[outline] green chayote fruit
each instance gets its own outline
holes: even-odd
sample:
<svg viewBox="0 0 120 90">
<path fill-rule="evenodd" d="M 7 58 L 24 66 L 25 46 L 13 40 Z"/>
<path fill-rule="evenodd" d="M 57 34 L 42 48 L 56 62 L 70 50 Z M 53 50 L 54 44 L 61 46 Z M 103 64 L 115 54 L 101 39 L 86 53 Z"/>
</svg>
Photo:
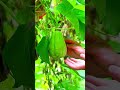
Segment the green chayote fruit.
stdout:
<svg viewBox="0 0 120 90">
<path fill-rule="evenodd" d="M 62 32 L 58 31 L 53 31 L 50 39 L 49 48 L 49 52 L 51 57 L 56 58 L 61 58 L 65 56 L 67 52 L 67 49 L 66 44 L 64 40 L 64 38 L 62 34 Z"/>
</svg>

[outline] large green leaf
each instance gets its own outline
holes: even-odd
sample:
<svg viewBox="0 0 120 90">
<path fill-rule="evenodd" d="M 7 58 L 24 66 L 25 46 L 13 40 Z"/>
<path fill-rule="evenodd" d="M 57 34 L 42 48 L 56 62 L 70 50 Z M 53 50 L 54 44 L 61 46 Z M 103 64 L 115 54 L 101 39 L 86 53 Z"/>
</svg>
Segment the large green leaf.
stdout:
<svg viewBox="0 0 120 90">
<path fill-rule="evenodd" d="M 49 41 L 47 40 L 50 40 L 46 37 L 43 37 L 39 44 L 37 45 L 36 50 L 40 57 L 42 61 L 40 62 L 44 62 L 49 63 L 49 58 L 48 49 L 48 45 Z"/>
<path fill-rule="evenodd" d="M 73 7 L 67 0 L 63 0 L 62 3 L 61 3 L 56 7 L 58 11 L 62 14 L 66 16 L 66 14 L 67 16 L 72 9 L 73 9 Z"/>
<path fill-rule="evenodd" d="M 79 28 L 79 34 L 78 32 L 79 37 L 82 41 L 85 40 L 85 24 L 83 24 L 80 20 L 79 22 L 79 26 L 80 30 Z"/>
<path fill-rule="evenodd" d="M 84 11 L 77 9 L 73 9 L 73 11 L 76 16 L 81 22 L 85 24 L 85 11 Z"/>
<path fill-rule="evenodd" d="M 81 3 L 81 4 L 85 5 L 85 0 L 77 0 L 77 2 Z"/>
<path fill-rule="evenodd" d="M 26 8 L 19 9 L 16 14 L 16 19 L 19 24 L 25 24 L 31 21 L 31 19 L 34 19 L 34 15 L 32 11 L 32 8 L 24 7 Z"/>
<path fill-rule="evenodd" d="M 75 9 L 67 0 L 63 0 L 62 3 L 59 4 L 56 8 L 57 10 L 69 20 L 74 27 L 77 35 L 82 41 L 84 38 L 84 37 L 81 32 L 85 32 L 85 30 L 83 28 L 83 24 L 79 23 L 79 20 L 84 23 L 85 23 L 85 19 L 84 21 L 85 16 L 84 12 L 79 10 L 80 9 Z"/>
<path fill-rule="evenodd" d="M 74 7 L 76 4 L 76 0 L 66 0 Z"/>
<path fill-rule="evenodd" d="M 94 4 L 98 14 L 100 18 L 100 20 L 101 20 L 105 23 L 105 27 L 106 33 L 108 33 L 112 35 L 117 35 L 120 31 L 120 27 L 119 23 L 120 19 L 119 4 L 120 3 L 119 0 L 115 1 L 111 0 L 92 0 L 92 1 Z"/>
<path fill-rule="evenodd" d="M 115 1 L 111 0 L 106 0 L 106 15 L 105 19 L 106 27 L 106 32 L 112 35 L 118 35 L 119 32 L 120 34 L 120 23 L 119 25 L 120 19 L 120 12 L 119 8 L 120 4 L 119 6 L 120 1 L 119 0 Z"/>
<path fill-rule="evenodd" d="M 105 18 L 106 8 L 106 0 L 92 0 L 92 1 L 94 4 L 98 14 L 101 20 L 103 20 Z"/>
<path fill-rule="evenodd" d="M 3 25 L 3 31 L 7 41 L 11 38 L 15 31 L 13 27 L 7 22 L 4 22 Z"/>
<path fill-rule="evenodd" d="M 3 54 L 3 58 L 7 66 L 8 66 L 12 73 L 14 78 L 15 78 L 15 87 L 17 87 L 21 85 L 23 85 L 29 87 L 34 87 L 34 70 L 33 72 L 34 68 L 34 41 L 35 41 L 34 34 L 34 28 L 33 24 L 31 28 L 31 25 L 22 25 L 20 26 L 19 26 L 15 33 L 8 42 L 9 43 L 6 43 Z"/>
</svg>

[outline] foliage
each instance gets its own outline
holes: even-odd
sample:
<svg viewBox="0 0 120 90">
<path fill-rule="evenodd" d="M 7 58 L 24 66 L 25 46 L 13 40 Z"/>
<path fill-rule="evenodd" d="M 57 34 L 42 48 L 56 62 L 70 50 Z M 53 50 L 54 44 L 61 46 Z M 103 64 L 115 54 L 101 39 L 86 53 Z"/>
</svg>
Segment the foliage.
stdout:
<svg viewBox="0 0 120 90">
<path fill-rule="evenodd" d="M 118 23 L 119 21 L 118 22 L 119 17 L 119 13 L 117 12 L 118 8 L 117 6 L 119 6 L 118 3 L 118 2 L 113 3 L 113 1 L 111 0 L 110 1 L 104 0 L 97 1 L 95 0 L 90 0 L 90 2 L 87 1 L 86 3 L 86 7 L 88 8 L 86 16 L 86 22 L 87 22 L 86 26 L 89 27 L 89 31 L 95 34 L 107 42 L 113 49 L 114 50 L 119 53 L 120 51 L 120 43 L 119 41 L 120 37 L 119 33 L 120 35 L 120 27 Z M 95 17 L 92 17 L 93 16 Z"/>
<path fill-rule="evenodd" d="M 3 90 L 9 90 L 22 89 L 29 89 L 34 87 L 34 50 L 35 52 L 34 45 L 35 36 L 34 33 L 34 23 L 31 23 L 34 16 L 34 11 L 33 4 L 31 1 L 21 0 L 1 0 L 0 3 L 0 10 L 2 10 L 2 17 L 1 17 L 0 18 L 1 22 L 0 22 L 2 26 L 0 33 L 4 39 L 2 39 L 1 42 L 5 42 L 4 43 L 2 51 L 2 56 L 3 62 L 5 65 L 3 66 L 7 67 L 7 78 L 4 80 L 0 82 L 3 86 L 4 87 L 0 86 L 0 89 Z M 21 87 L 19 88 L 17 87 Z M 1 36 L 0 38 L 1 39 Z M 2 20 L 1 19 L 2 18 Z"/>
<path fill-rule="evenodd" d="M 38 56 L 37 60 L 35 62 L 35 84 L 36 90 L 75 90 L 73 89 L 80 90 L 84 90 L 85 88 L 85 75 L 84 70 L 82 71 L 76 71 L 69 68 L 64 62 L 64 57 L 60 58 L 58 58 L 58 60 L 55 59 L 50 56 L 48 48 L 50 40 L 51 35 L 53 31 L 61 31 L 64 37 L 64 39 L 68 38 L 77 41 L 78 43 L 82 43 L 82 47 L 85 47 L 84 38 L 85 40 L 85 4 L 84 0 L 45 0 L 47 1 L 42 0 L 40 1 L 36 0 L 35 4 L 36 8 L 34 9 L 36 9 L 35 14 L 36 12 L 35 19 L 36 23 L 35 27 L 36 31 L 36 39 L 37 45 L 36 49 Z"/>
</svg>

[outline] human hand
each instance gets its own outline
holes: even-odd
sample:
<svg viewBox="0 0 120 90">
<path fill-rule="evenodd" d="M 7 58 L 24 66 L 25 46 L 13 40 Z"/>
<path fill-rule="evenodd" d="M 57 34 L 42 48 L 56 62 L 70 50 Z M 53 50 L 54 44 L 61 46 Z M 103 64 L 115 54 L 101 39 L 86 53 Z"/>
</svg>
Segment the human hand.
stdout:
<svg viewBox="0 0 120 90">
<path fill-rule="evenodd" d="M 109 76 L 110 72 L 109 74 L 108 69 L 109 65 L 115 65 L 120 66 L 120 60 L 119 62 L 120 58 L 120 55 L 118 54 L 114 51 L 112 49 L 106 42 L 106 41 L 101 39 L 98 37 L 94 35 L 92 35 L 88 33 L 87 32 L 86 42 L 87 46 L 86 44 L 86 56 L 87 54 L 86 61 L 86 69 L 87 67 L 86 71 L 88 74 L 99 77 L 104 77 Z M 94 72 L 93 70 L 94 68 Z"/>
<path fill-rule="evenodd" d="M 92 51 L 88 51 L 91 53 L 91 57 L 93 58 L 89 58 L 87 54 L 86 65 L 86 66 L 88 74 L 95 76 L 101 77 L 105 77 L 110 76 L 110 73 L 108 72 L 108 68 L 111 64 L 112 65 L 120 66 L 120 60 L 119 62 L 120 58 L 120 55 L 111 50 L 107 48 L 99 48 L 95 50 L 94 49 L 93 47 Z M 93 70 L 94 68 L 94 72 Z"/>
<path fill-rule="evenodd" d="M 120 81 L 120 67 L 114 65 L 110 65 L 108 69 L 109 72 L 113 79 L 116 79 L 114 80 Z"/>
<path fill-rule="evenodd" d="M 67 55 L 74 58 L 78 58 L 79 59 L 80 58 L 85 60 L 85 49 L 78 45 L 80 44 L 76 43 L 78 42 L 68 39 L 65 40 L 67 47 Z"/>
<path fill-rule="evenodd" d="M 79 46 L 72 44 L 71 45 L 67 45 L 67 55 L 74 58 L 81 59 L 85 60 L 85 49 L 84 49 L 80 46 Z"/>
<path fill-rule="evenodd" d="M 77 45 L 77 42 L 76 42 L 72 40 L 66 40 L 67 48 L 67 55 L 73 58 L 69 58 L 65 59 L 65 63 L 71 68 L 76 70 L 85 69 L 85 60 L 84 62 L 85 58 L 85 49 L 84 49 L 80 46 Z M 84 60 L 79 60 L 82 59 Z M 75 58 L 76 58 L 76 59 L 75 60 Z"/>
<path fill-rule="evenodd" d="M 66 60 L 65 58 L 65 63 L 71 68 L 75 70 L 85 69 L 85 61 L 83 60 L 81 60 L 73 58 L 67 58 Z"/>
<path fill-rule="evenodd" d="M 107 80 L 99 78 L 98 78 L 91 76 L 87 75 L 89 76 L 86 76 L 86 90 L 120 90 L 120 82 L 117 81 L 120 81 L 120 67 L 114 65 L 110 65 L 108 68 L 108 70 L 114 80 Z"/>
<path fill-rule="evenodd" d="M 86 76 L 86 90 L 120 90 L 120 82 L 119 82 L 115 80 L 110 80 L 99 78 L 98 78 L 91 76 Z"/>
</svg>

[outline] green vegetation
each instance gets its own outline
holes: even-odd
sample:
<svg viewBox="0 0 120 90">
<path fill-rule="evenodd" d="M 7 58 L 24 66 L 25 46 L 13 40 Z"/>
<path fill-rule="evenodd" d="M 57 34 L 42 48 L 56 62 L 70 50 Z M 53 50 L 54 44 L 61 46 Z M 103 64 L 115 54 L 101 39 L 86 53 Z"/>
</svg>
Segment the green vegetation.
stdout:
<svg viewBox="0 0 120 90">
<path fill-rule="evenodd" d="M 49 52 L 49 48 L 50 38 L 52 34 L 53 31 L 57 31 L 61 32 L 64 37 L 64 39 L 71 39 L 76 41 L 81 44 L 84 49 L 85 45 L 84 41 L 85 37 L 85 1 L 83 0 L 40 0 L 36 0 L 35 4 L 36 8 L 36 17 L 35 19 L 36 23 L 35 27 L 36 31 L 36 39 L 37 45 L 36 49 L 38 56 L 37 60 L 35 62 L 35 84 L 36 90 L 84 90 L 85 88 L 85 72 L 84 70 L 80 70 L 76 71 L 69 68 L 64 62 L 64 57 L 58 58 L 52 58 Z M 55 36 L 54 40 L 53 41 L 57 39 L 55 46 L 60 46 L 58 45 L 64 43 L 60 40 L 61 38 Z M 58 52 L 57 49 L 58 48 L 53 46 L 51 47 L 56 48 L 56 51 L 54 52 Z M 63 53 L 62 49 L 58 51 Z"/>
</svg>

